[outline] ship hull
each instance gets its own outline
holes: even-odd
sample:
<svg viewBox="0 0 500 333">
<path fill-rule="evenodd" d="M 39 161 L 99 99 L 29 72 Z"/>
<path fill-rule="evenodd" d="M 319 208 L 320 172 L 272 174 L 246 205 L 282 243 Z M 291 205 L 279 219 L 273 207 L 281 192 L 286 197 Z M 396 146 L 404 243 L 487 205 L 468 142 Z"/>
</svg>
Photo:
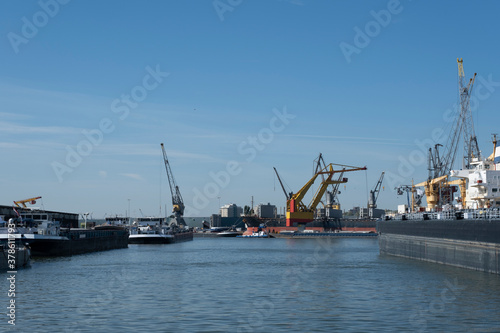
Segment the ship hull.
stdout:
<svg viewBox="0 0 500 333">
<path fill-rule="evenodd" d="M 295 233 L 282 233 L 270 234 L 271 237 L 276 238 L 285 238 L 300 239 L 323 238 L 346 238 L 353 237 L 351 238 L 368 237 L 377 237 L 377 234 L 373 232 L 325 232 L 303 233 L 297 232 Z"/>
<path fill-rule="evenodd" d="M 316 220 L 306 223 L 301 224 L 309 229 L 322 230 L 333 230 L 356 231 L 376 231 L 376 220 L 372 219 L 336 219 L 324 221 L 322 220 Z M 264 226 L 268 228 L 274 228 L 277 230 L 297 230 L 299 224 L 296 223 L 293 227 L 287 227 L 285 219 L 261 219 L 251 216 L 243 218 L 243 220 L 248 230 L 249 229 L 257 228 L 260 226 Z"/>
<path fill-rule="evenodd" d="M 61 236 L 45 237 L 34 237 L 33 240 L 27 240 L 31 248 L 31 252 L 32 256 L 37 257 L 69 256 L 79 254 L 125 248 L 128 246 L 128 231 L 123 230 L 73 230 L 61 233 Z"/>
<path fill-rule="evenodd" d="M 30 265 L 31 250 L 30 250 L 29 246 L 25 246 L 24 243 L 19 240 L 14 241 L 16 242 L 11 243 L 12 245 L 2 241 L 3 244 L 0 245 L 0 250 L 2 251 L 2 255 L 0 255 L 0 272 L 5 271 L 11 271 L 16 270 L 19 268 L 26 267 Z M 12 253 L 12 249 L 14 249 L 14 253 Z"/>
<path fill-rule="evenodd" d="M 380 253 L 460 267 L 498 274 L 500 274 L 500 220 L 471 219 L 467 220 L 449 220 L 394 221 L 381 221 L 377 223 L 377 230 L 379 234 L 379 243 Z"/>
<path fill-rule="evenodd" d="M 128 240 L 129 244 L 169 244 L 193 240 L 193 232 L 181 232 L 183 233 L 167 234 L 142 234 L 130 235 Z"/>
</svg>

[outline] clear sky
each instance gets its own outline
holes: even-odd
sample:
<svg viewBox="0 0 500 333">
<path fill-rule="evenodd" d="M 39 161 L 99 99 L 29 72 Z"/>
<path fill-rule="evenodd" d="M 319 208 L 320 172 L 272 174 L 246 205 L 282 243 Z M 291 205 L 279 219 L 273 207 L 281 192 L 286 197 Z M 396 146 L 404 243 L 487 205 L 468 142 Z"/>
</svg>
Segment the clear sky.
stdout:
<svg viewBox="0 0 500 333">
<path fill-rule="evenodd" d="M 393 208 L 407 200 L 394 192 L 395 185 L 426 180 L 426 151 L 441 129 L 447 133 L 452 122 L 449 111 L 458 100 L 456 57 L 463 57 L 466 79 L 477 73 L 473 102 L 475 127 L 481 150 L 491 153 L 491 133 L 499 133 L 500 80 L 499 1 L 314 1 L 310 0 L 98 1 L 43 0 L 39 1 L 2 1 L 0 5 L 0 149 L 2 158 L 0 178 L 0 204 L 9 205 L 12 201 L 42 195 L 44 208 L 78 213 L 92 212 L 94 218 L 126 213 L 130 202 L 131 216 L 156 215 L 172 208 L 160 145 L 164 141 L 175 178 L 188 208 L 186 216 L 207 216 L 218 211 L 219 204 L 235 203 L 241 206 L 268 202 L 284 207 L 285 198 L 273 172 L 275 166 L 291 191 L 297 191 L 312 176 L 313 161 L 321 151 L 327 163 L 367 166 L 368 170 L 347 174 L 349 181 L 339 196 L 343 209 L 366 205 L 368 189 L 373 188 L 383 170 L 387 174 L 378 208 Z"/>
</svg>

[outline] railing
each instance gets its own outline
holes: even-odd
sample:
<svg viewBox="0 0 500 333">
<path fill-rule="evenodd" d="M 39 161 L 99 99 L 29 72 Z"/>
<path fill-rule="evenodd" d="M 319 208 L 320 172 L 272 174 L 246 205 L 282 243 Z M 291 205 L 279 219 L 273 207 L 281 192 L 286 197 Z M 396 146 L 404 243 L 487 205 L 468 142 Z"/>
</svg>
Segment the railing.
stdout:
<svg viewBox="0 0 500 333">
<path fill-rule="evenodd" d="M 484 220 L 500 220 L 500 209 L 496 208 L 491 209 L 474 209 L 456 210 L 452 210 L 436 212 L 420 212 L 414 213 L 398 214 L 393 218 L 389 218 L 389 220 L 447 220 L 475 220 L 479 219 Z"/>
</svg>

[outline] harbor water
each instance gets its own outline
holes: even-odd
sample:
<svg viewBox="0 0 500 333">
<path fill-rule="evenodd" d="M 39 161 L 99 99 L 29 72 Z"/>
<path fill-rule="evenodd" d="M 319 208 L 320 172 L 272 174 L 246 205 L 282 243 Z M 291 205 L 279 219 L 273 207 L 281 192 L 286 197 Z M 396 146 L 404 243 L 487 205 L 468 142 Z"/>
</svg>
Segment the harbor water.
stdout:
<svg viewBox="0 0 500 333">
<path fill-rule="evenodd" d="M 0 331 L 27 332 L 377 332 L 500 332 L 500 276 L 492 274 L 379 254 L 377 239 L 274 239 L 198 238 L 191 242 L 165 245 L 129 245 L 129 248 L 58 258 L 33 259 L 31 267 L 17 271 L 15 285 L 15 327 L 8 323 L 9 317 L 5 314 L 0 324 Z M 7 273 L 1 273 L 4 277 L 0 285 L 3 313 L 7 314 L 9 282 Z"/>
</svg>

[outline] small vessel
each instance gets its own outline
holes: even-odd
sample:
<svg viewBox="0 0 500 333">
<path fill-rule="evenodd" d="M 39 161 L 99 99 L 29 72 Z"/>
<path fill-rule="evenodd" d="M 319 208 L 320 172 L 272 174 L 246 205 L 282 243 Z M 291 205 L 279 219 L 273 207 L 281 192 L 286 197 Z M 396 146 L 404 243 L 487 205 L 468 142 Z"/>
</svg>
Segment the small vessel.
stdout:
<svg viewBox="0 0 500 333">
<path fill-rule="evenodd" d="M 171 231 L 170 227 L 165 225 L 165 218 L 155 217 L 142 217 L 134 221 L 130 229 L 129 244 L 166 244 L 174 242 L 174 235 L 169 231 Z"/>
<path fill-rule="evenodd" d="M 188 229 L 180 228 L 174 223 L 168 225 L 166 222 L 166 218 L 158 217 L 142 217 L 134 221 L 130 229 L 129 244 L 167 244 L 191 240 L 193 239 L 193 232 Z"/>
<path fill-rule="evenodd" d="M 248 238 L 270 238 L 269 233 L 265 231 L 261 228 L 259 227 L 257 231 L 254 231 L 250 233 L 245 233 L 242 235 L 237 236 L 235 237 Z"/>
<path fill-rule="evenodd" d="M 242 235 L 242 232 L 234 229 L 230 229 L 219 232 L 217 234 L 218 237 L 236 237 Z"/>
</svg>

